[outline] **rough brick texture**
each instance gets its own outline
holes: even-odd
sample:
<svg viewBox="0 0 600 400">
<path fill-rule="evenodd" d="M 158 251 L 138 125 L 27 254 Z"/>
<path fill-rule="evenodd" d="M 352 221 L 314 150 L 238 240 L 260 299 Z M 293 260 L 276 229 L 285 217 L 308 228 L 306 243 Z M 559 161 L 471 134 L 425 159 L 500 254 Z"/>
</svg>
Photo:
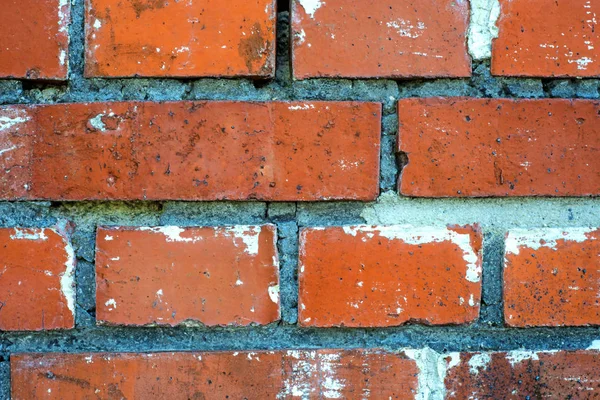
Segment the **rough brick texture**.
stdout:
<svg viewBox="0 0 600 400">
<path fill-rule="evenodd" d="M 507 234 L 506 243 L 504 273 L 504 307 L 505 320 L 508 325 L 521 327 L 532 326 L 563 326 L 600 325 L 600 229 L 580 228 L 561 229 L 555 228 L 525 230 L 512 230 Z"/>
<path fill-rule="evenodd" d="M 557 352 L 542 352 L 514 351 L 506 353 L 464 353 L 456 357 L 456 366 L 450 369 L 445 378 L 447 399 L 540 399 L 544 398 L 561 399 L 591 399 L 597 397 L 597 393 L 600 389 L 600 381 L 597 374 L 600 369 L 600 355 L 597 351 Z"/>
<path fill-rule="evenodd" d="M 86 0 L 86 59 L 85 72 L 87 76 L 123 77 L 138 76 L 198 77 L 203 76 L 228 77 L 238 76 L 269 77 L 274 76 L 275 60 L 275 0 L 242 0 L 225 2 L 218 0 L 173 1 L 155 0 L 150 1 Z"/>
<path fill-rule="evenodd" d="M 399 184 L 400 194 L 423 197 L 545 196 L 584 196 L 600 194 L 600 160 L 597 154 L 600 149 L 600 102 L 584 100 L 529 100 L 446 98 L 403 99 L 398 104 L 399 125 L 398 149 L 407 154 L 408 162 L 402 172 Z"/>
<path fill-rule="evenodd" d="M 418 228 L 403 226 L 377 227 L 358 226 L 352 227 L 308 228 L 301 232 L 299 272 L 299 322 L 304 326 L 328 327 L 335 326 L 362 327 L 393 326 L 413 321 L 431 324 L 461 324 L 473 321 L 478 317 L 481 289 L 481 253 L 482 237 L 478 227 Z"/>
<path fill-rule="evenodd" d="M 74 290 L 75 258 L 67 233 L 56 229 L 2 228 L 0 232 L 0 331 L 34 331 L 64 329 L 74 328 L 75 296 Z"/>
<path fill-rule="evenodd" d="M 294 77 L 300 79 L 315 77 L 466 77 L 471 75 L 471 61 L 466 48 L 466 35 L 468 23 L 469 7 L 467 1 L 437 0 L 366 1 L 356 0 L 330 0 L 326 1 L 292 0 L 293 63 Z"/>
<path fill-rule="evenodd" d="M 20 78 L 42 80 L 63 80 L 67 78 L 68 72 L 68 60 L 70 9 L 70 1 L 64 0 L 0 0 L 0 7 L 2 11 L 0 18 L 0 78 Z"/>
<path fill-rule="evenodd" d="M 500 0 L 501 14 L 497 23 L 499 30 L 498 38 L 493 41 L 492 58 L 492 73 L 496 75 L 544 77 L 589 77 L 600 76 L 600 47 L 598 43 L 600 36 L 597 28 L 600 3 L 593 0 L 570 0 L 566 1 L 538 0 Z"/>
<path fill-rule="evenodd" d="M 61 400 L 89 398 L 164 399 L 293 399 L 313 398 L 318 399 L 342 398 L 405 399 L 414 398 L 418 383 L 416 363 L 403 353 L 396 354 L 375 350 L 314 350 L 303 351 L 200 353 L 108 354 L 71 354 L 15 355 L 11 357 L 12 392 L 13 400 L 40 398 Z"/>
<path fill-rule="evenodd" d="M 279 320 L 279 265 L 276 244 L 276 229 L 274 225 L 259 226 L 242 226 L 215 228 L 210 227 L 200 228 L 161 227 L 151 228 L 101 228 L 97 230 L 96 271 L 96 317 L 99 324 L 154 325 L 202 324 L 212 326 L 266 324 Z"/>
<path fill-rule="evenodd" d="M 288 103 L 194 102 L 153 103 L 148 102 L 124 102 L 0 107 L 0 195 L 2 199 L 102 200 L 122 199 L 127 200 L 177 199 L 188 200 L 241 200 L 250 199 L 290 201 L 345 199 L 362 200 L 376 199 L 379 189 L 379 155 L 381 106 L 375 103 L 329 102 Z"/>
</svg>

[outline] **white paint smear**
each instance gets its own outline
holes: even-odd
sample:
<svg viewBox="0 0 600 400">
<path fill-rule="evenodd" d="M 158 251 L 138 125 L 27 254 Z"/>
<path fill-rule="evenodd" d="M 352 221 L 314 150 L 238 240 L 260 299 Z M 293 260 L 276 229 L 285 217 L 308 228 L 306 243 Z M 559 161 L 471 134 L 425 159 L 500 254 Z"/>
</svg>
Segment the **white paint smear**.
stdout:
<svg viewBox="0 0 600 400">
<path fill-rule="evenodd" d="M 479 353 L 481 354 L 476 354 L 472 356 L 468 363 L 470 372 L 473 375 L 478 375 L 479 371 L 486 368 L 489 364 L 491 362 L 491 358 L 489 354 L 485 353 Z"/>
<path fill-rule="evenodd" d="M 261 226 L 235 226 L 233 227 L 224 228 L 225 233 L 230 235 L 234 238 L 241 239 L 244 244 L 245 248 L 244 252 L 250 255 L 257 255 L 259 251 L 259 238 L 261 231 Z"/>
<path fill-rule="evenodd" d="M 537 250 L 543 247 L 550 248 L 556 250 L 557 242 L 561 240 L 575 242 L 584 242 L 588 240 L 597 240 L 597 237 L 587 236 L 596 229 L 590 228 L 538 228 L 536 229 L 513 229 L 509 231 L 506 240 L 505 255 L 512 254 L 519 255 L 521 247 Z"/>
<path fill-rule="evenodd" d="M 31 118 L 25 110 L 13 110 L 9 109 L 3 111 L 4 115 L 0 115 L 0 132 L 5 131 L 18 125 L 26 122 L 30 120 Z M 6 114 L 10 113 L 15 115 L 10 116 L 6 115 Z"/>
<path fill-rule="evenodd" d="M 14 240 L 41 240 L 46 241 L 48 238 L 44 228 L 39 229 L 31 228 L 14 228 L 14 233 L 10 235 L 10 238 Z"/>
<path fill-rule="evenodd" d="M 393 240 L 400 240 L 407 244 L 416 245 L 449 241 L 459 247 L 463 253 L 463 258 L 467 264 L 466 279 L 471 282 L 480 282 L 482 272 L 478 254 L 471 244 L 471 235 L 464 233 L 459 233 L 446 228 L 422 227 L 414 227 L 406 225 L 397 225 L 393 226 L 384 226 L 380 227 L 364 226 L 344 227 L 344 233 L 355 236 L 359 233 L 364 234 L 368 237 L 371 238 L 377 235 Z"/>
<path fill-rule="evenodd" d="M 496 24 L 501 12 L 500 4 L 498 0 L 470 0 L 471 9 L 470 24 L 468 31 L 468 50 L 473 60 L 480 60 L 491 58 L 492 40 L 498 37 L 499 30 Z"/>
<path fill-rule="evenodd" d="M 306 13 L 312 18 L 314 18 L 314 15 L 317 10 L 325 3 L 319 0 L 297 0 L 299 4 L 303 7 Z"/>
</svg>

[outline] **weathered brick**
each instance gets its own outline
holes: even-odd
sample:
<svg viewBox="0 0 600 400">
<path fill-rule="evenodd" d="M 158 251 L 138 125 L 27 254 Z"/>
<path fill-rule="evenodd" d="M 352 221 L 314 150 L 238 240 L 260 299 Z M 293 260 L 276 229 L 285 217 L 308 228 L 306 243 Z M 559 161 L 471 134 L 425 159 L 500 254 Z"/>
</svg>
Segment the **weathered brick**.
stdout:
<svg viewBox="0 0 600 400">
<path fill-rule="evenodd" d="M 336 199 L 372 200 L 378 195 L 381 106 L 375 103 L 344 102 L 272 103 L 212 102 L 123 102 L 119 103 L 88 103 L 0 107 L 0 192 L 0 199 L 108 200 L 113 199 L 245 200 L 250 199 L 283 201 L 325 200 Z"/>
<path fill-rule="evenodd" d="M 0 19 L 0 78 L 20 78 L 42 80 L 66 80 L 68 75 L 68 60 L 70 9 L 70 0 L 0 0 L 0 5 L 2 12 Z M 0 119 L 0 130 L 2 125 L 2 119 Z"/>
<path fill-rule="evenodd" d="M 399 190 L 404 195 L 422 197 L 547 196 L 584 196 L 600 194 L 600 160 L 597 155 L 600 148 L 600 102 L 584 100 L 530 100 L 447 98 L 401 99 L 398 109 L 400 122 L 398 148 L 407 154 L 409 164 L 403 169 L 399 183 Z"/>
<path fill-rule="evenodd" d="M 461 324 L 471 322 L 478 318 L 481 290 L 481 256 L 482 234 L 477 226 L 439 228 L 397 226 L 379 227 L 358 226 L 350 227 L 308 228 L 300 231 L 299 320 L 302 326 L 328 327 L 335 326 L 360 327 L 394 326 L 413 321 L 429 324 Z"/>
<path fill-rule="evenodd" d="M 563 326 L 600 325 L 600 229 L 576 228 L 547 228 L 543 229 L 515 229 L 508 232 L 506 237 L 504 275 L 504 310 L 505 320 L 508 325 L 520 327 L 535 326 Z"/>
<path fill-rule="evenodd" d="M 293 60 L 294 78 L 301 79 L 316 77 L 388 77 L 392 78 L 411 77 L 467 77 L 471 75 L 471 61 L 466 49 L 466 32 L 468 23 L 469 7 L 467 1 L 435 0 L 413 0 L 390 1 L 330 0 L 326 1 L 292 0 Z"/>
<path fill-rule="evenodd" d="M 378 350 L 295 350 L 271 352 L 172 353 L 136 354 L 32 354 L 11 356 L 12 399 L 17 400 L 38 398 L 63 400 L 89 398 L 164 399 L 300 399 L 313 398 L 317 399 L 340 398 L 407 399 L 414 398 L 418 386 L 417 375 L 419 371 L 415 362 L 404 353 L 391 353 Z"/>
<path fill-rule="evenodd" d="M 87 0 L 86 19 L 86 76 L 122 77 L 141 76 L 155 77 L 159 76 L 182 77 L 204 76 L 221 77 L 243 76 L 260 77 L 273 77 L 275 67 L 275 23 L 276 13 L 274 0 L 262 0 L 225 2 L 216 0 L 172 1 L 157 0 L 147 1 Z"/>
<path fill-rule="evenodd" d="M 561 76 L 584 77 L 600 76 L 600 46 L 596 46 L 600 36 L 596 28 L 597 22 L 596 13 L 600 14 L 600 3 L 592 0 L 573 0 L 563 1 L 541 0 L 500 0 L 501 12 L 497 25 L 499 29 L 498 38 L 493 41 L 492 52 L 492 71 L 494 75 L 514 76 L 557 77 Z"/>
<path fill-rule="evenodd" d="M 148 228 L 99 228 L 97 232 L 96 271 L 96 315 L 98 323 L 124 325 L 155 325 L 202 324 L 210 326 L 269 324 L 280 319 L 279 296 L 279 263 L 276 245 L 277 237 L 275 225 L 259 226 L 212 227 L 182 228 L 173 226 Z"/>
<path fill-rule="evenodd" d="M 31 228 L 0 228 L 0 331 L 36 331 L 74 328 L 75 294 L 74 288 L 75 258 L 66 230 L 50 228 L 35 229 Z"/>
<path fill-rule="evenodd" d="M 496 353 L 464 353 L 455 355 L 454 367 L 449 369 L 445 379 L 446 399 L 540 399 L 544 398 L 561 399 L 588 399 L 597 397 L 597 393 L 600 389 L 600 381 L 598 371 L 600 371 L 600 353 L 596 351 L 578 351 L 574 352 L 558 351 L 543 352 L 513 351 Z"/>
</svg>

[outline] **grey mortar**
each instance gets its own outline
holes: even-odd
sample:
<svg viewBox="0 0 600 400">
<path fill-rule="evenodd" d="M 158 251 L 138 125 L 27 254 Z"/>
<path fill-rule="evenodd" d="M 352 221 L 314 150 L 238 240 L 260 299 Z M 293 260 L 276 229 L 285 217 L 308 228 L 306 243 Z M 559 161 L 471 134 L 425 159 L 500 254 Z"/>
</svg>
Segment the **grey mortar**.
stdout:
<svg viewBox="0 0 600 400">
<path fill-rule="evenodd" d="M 488 60 L 473 62 L 473 78 L 395 81 L 328 79 L 293 81 L 289 64 L 289 15 L 287 11 L 278 13 L 277 70 L 275 80 L 254 82 L 244 79 L 87 79 L 83 77 L 84 34 L 83 30 L 84 0 L 73 0 L 70 53 L 70 80 L 63 84 L 13 81 L 0 81 L 0 104 L 19 104 L 139 100 L 164 101 L 189 100 L 236 100 L 253 101 L 286 100 L 375 101 L 383 104 L 381 160 L 381 197 L 374 203 L 346 202 L 269 203 L 261 202 L 86 202 L 72 203 L 50 202 L 0 202 L 0 227 L 40 227 L 53 225 L 59 220 L 71 220 L 77 225 L 73 237 L 78 264 L 76 330 L 54 332 L 0 332 L 0 398 L 6 398 L 9 388 L 8 361 L 13 352 L 49 352 L 231 350 L 300 348 L 385 348 L 389 349 L 430 347 L 436 351 L 507 350 L 523 348 L 534 350 L 587 348 L 593 340 L 600 339 L 600 329 L 591 327 L 518 329 L 504 327 L 502 319 L 502 259 L 505 230 L 514 227 L 541 227 L 600 226 L 600 206 L 595 198 L 442 199 L 413 199 L 400 197 L 393 191 L 404 158 L 395 154 L 395 137 L 398 126 L 396 99 L 411 97 L 450 96 L 529 98 L 573 97 L 599 99 L 599 81 L 594 79 L 504 79 L 491 76 Z M 483 293 L 480 321 L 471 325 L 438 327 L 414 325 L 382 329 L 304 329 L 297 326 L 297 276 L 298 230 L 306 226 L 358 224 L 401 224 L 424 225 L 468 224 L 478 222 L 485 231 Z M 234 328 L 128 328 L 95 326 L 94 265 L 95 230 L 98 225 L 212 225 L 257 224 L 268 222 L 277 224 L 281 282 L 282 322 L 264 327 Z"/>
</svg>

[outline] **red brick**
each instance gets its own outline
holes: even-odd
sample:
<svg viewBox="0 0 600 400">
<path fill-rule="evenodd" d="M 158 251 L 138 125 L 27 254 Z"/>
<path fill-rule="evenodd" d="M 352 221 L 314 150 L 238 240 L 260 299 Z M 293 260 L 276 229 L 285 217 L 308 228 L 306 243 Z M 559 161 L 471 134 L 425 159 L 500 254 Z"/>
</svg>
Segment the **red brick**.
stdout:
<svg viewBox="0 0 600 400">
<path fill-rule="evenodd" d="M 597 19 L 596 15 L 600 13 L 600 3 L 593 0 L 575 0 L 563 1 L 541 0 L 500 0 L 501 14 L 498 21 L 499 37 L 493 41 L 492 52 L 492 73 L 496 75 L 543 77 L 587 77 L 600 76 L 600 46 L 597 45 L 600 35 L 596 29 Z"/>
<path fill-rule="evenodd" d="M 2 13 L 0 17 L 0 78 L 20 78 L 42 80 L 66 80 L 68 73 L 68 59 L 70 12 L 70 0 L 0 0 L 0 6 Z"/>
<path fill-rule="evenodd" d="M 532 326 L 567 326 L 600 325 L 600 229 L 575 228 L 547 229 L 516 229 L 507 232 L 504 271 L 504 312 L 506 323 L 511 326 L 523 327 Z"/>
<path fill-rule="evenodd" d="M 390 353 L 378 350 L 301 350 L 293 351 L 259 352 L 119 354 L 63 354 L 11 355 L 12 399 L 17 400 L 38 398 L 63 400 L 89 398 L 132 399 L 268 399 L 343 398 L 404 399 L 415 398 L 418 369 L 414 361 L 402 353 Z"/>
<path fill-rule="evenodd" d="M 464 353 L 460 355 L 460 360 L 455 367 L 450 369 L 445 378 L 447 399 L 540 399 L 544 398 L 561 399 L 585 399 L 596 398 L 600 387 L 600 355 L 597 351 L 555 352 L 537 352 L 516 351 L 505 353 Z"/>
<path fill-rule="evenodd" d="M 466 34 L 468 23 L 469 7 L 467 1 L 437 0 L 364 1 L 356 0 L 292 0 L 293 60 L 294 78 L 301 79 L 316 77 L 398 78 L 411 77 L 467 77 L 471 75 L 471 61 L 466 49 Z"/>
<path fill-rule="evenodd" d="M 99 228 L 97 232 L 96 269 L 96 317 L 99 324 L 132 325 L 154 325 L 203 324 L 211 326 L 268 324 L 279 320 L 279 265 L 276 245 L 277 235 L 275 225 L 253 226 L 180 228 L 175 226 L 150 228 Z"/>
<path fill-rule="evenodd" d="M 478 227 L 418 228 L 403 226 L 377 227 L 359 226 L 350 227 L 309 228 L 302 230 L 300 238 L 299 307 L 299 321 L 302 326 L 328 327 L 337 326 L 360 327 L 396 326 L 411 321 L 429 324 L 461 324 L 473 321 L 478 318 L 481 288 L 481 252 L 482 236 Z"/>
<path fill-rule="evenodd" d="M 0 228 L 0 331 L 35 331 L 74 328 L 74 308 L 75 300 L 74 285 L 75 263 L 74 253 L 65 229 L 43 228 L 39 229 L 29 228 Z"/>
<path fill-rule="evenodd" d="M 399 189 L 403 195 L 421 197 L 547 196 L 584 196 L 600 194 L 600 162 L 597 154 L 600 149 L 600 103 L 586 100 L 521 100 L 454 98 L 403 99 L 398 104 L 400 124 L 398 144 L 399 150 L 407 154 L 408 162 L 400 176 Z"/>
<path fill-rule="evenodd" d="M 234 76 L 273 77 L 275 67 L 275 27 L 276 13 L 274 0 L 233 1 L 207 0 L 179 1 L 153 0 L 149 1 L 87 0 L 86 23 L 86 58 L 85 75 L 91 77 L 95 76 L 118 77 L 145 76 L 189 77 L 198 76 L 230 77 Z"/>
<path fill-rule="evenodd" d="M 121 103 L 88 103 L 0 107 L 0 199 L 108 200 L 114 199 L 141 200 L 248 200 L 298 201 L 339 199 L 374 200 L 379 192 L 379 156 L 381 105 L 376 103 L 332 102 L 289 103 L 193 102 L 153 103 L 149 102 L 125 102 Z"/>
</svg>

